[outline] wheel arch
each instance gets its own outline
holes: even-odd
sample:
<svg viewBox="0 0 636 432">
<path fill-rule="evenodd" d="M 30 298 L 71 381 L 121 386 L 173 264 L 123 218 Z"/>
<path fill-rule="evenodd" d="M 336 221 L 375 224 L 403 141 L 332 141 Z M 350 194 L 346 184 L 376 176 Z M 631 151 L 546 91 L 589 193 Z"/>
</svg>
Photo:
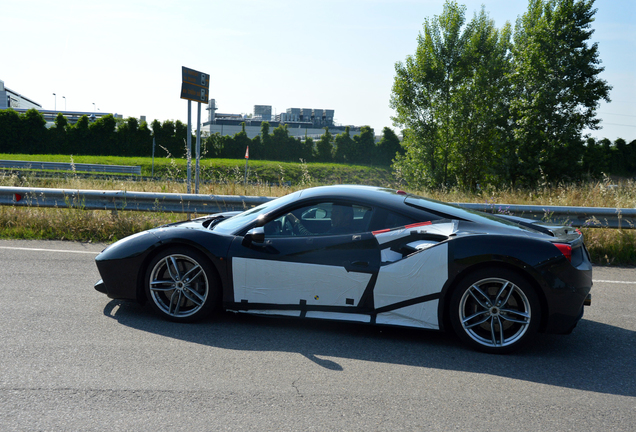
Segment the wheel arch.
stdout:
<svg viewBox="0 0 636 432">
<path fill-rule="evenodd" d="M 196 242 L 180 240 L 171 240 L 163 242 L 150 251 L 145 257 L 138 269 L 137 279 L 136 294 L 137 298 L 140 303 L 144 303 L 148 301 L 145 290 L 146 274 L 150 262 L 158 255 L 167 250 L 178 247 L 182 247 L 187 249 L 191 249 L 203 255 L 208 261 L 211 266 L 214 270 L 214 277 L 219 286 L 219 290 L 222 296 L 223 288 L 221 274 L 216 262 L 205 248 Z"/>
<path fill-rule="evenodd" d="M 452 326 L 450 320 L 450 301 L 454 291 L 463 279 L 472 273 L 486 269 L 493 269 L 491 270 L 504 269 L 509 270 L 515 273 L 529 282 L 536 293 L 539 300 L 542 312 L 539 332 L 543 332 L 546 328 L 549 314 L 549 308 L 545 293 L 540 282 L 539 275 L 533 271 L 529 271 L 532 267 L 517 265 L 503 260 L 497 261 L 488 260 L 464 268 L 459 271 L 442 291 L 438 308 L 439 319 L 440 325 L 443 330 L 452 330 Z"/>
</svg>

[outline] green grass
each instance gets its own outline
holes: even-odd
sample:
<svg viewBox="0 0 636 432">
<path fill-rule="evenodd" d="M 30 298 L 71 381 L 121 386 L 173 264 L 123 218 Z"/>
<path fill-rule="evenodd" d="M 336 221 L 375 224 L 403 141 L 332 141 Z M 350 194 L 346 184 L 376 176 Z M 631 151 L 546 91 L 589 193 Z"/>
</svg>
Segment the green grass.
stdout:
<svg viewBox="0 0 636 432">
<path fill-rule="evenodd" d="M 250 160 L 248 164 L 249 172 L 248 181 L 256 183 L 274 183 L 278 184 L 288 182 L 293 184 L 313 182 L 323 184 L 353 184 L 386 185 L 392 183 L 393 179 L 389 168 L 329 163 L 313 163 L 309 164 L 284 162 Z M 78 156 L 58 155 L 42 155 L 0 154 L 0 160 L 13 160 L 51 162 L 76 163 L 141 166 L 142 176 L 150 177 L 153 171 L 153 159 L 149 157 Z M 203 181 L 222 182 L 243 182 L 245 173 L 245 159 L 200 159 L 200 177 Z M 187 159 L 155 157 L 154 162 L 154 177 L 161 179 L 187 178 Z M 195 160 L 192 159 L 192 174 L 194 177 Z"/>
</svg>

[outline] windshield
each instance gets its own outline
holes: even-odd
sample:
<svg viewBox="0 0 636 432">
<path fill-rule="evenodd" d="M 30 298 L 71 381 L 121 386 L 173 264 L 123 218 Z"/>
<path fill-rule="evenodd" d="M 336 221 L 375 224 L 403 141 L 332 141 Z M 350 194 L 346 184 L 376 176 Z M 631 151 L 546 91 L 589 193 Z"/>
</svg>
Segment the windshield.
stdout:
<svg viewBox="0 0 636 432">
<path fill-rule="evenodd" d="M 299 191 L 265 203 L 227 219 L 223 220 L 213 227 L 212 230 L 223 234 L 234 234 L 255 221 L 259 216 L 264 215 L 277 208 L 298 199 L 302 191 Z"/>
</svg>

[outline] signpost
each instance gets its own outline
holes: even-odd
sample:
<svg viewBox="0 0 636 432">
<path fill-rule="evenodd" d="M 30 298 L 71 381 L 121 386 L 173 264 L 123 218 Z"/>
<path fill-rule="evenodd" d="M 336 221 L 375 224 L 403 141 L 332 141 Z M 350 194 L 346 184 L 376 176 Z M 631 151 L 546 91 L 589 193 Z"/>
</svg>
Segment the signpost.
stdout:
<svg viewBox="0 0 636 432">
<path fill-rule="evenodd" d="M 187 194 L 191 193 L 191 101 L 198 102 L 197 119 L 196 155 L 195 193 L 198 194 L 199 188 L 200 159 L 200 139 L 201 117 L 201 103 L 208 103 L 209 95 L 209 83 L 210 75 L 205 73 L 182 67 L 182 77 L 181 98 L 188 100 L 187 146 Z"/>
</svg>

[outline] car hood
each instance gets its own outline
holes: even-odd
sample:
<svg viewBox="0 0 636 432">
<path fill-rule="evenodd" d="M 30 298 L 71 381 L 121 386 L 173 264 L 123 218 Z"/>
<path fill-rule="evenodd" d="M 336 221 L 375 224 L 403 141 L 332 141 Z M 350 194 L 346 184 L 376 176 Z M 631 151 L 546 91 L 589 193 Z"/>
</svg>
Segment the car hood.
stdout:
<svg viewBox="0 0 636 432">
<path fill-rule="evenodd" d="M 169 224 L 164 225 L 156 228 L 153 230 L 160 230 L 168 228 L 172 228 L 199 229 L 209 229 L 216 223 L 224 219 L 226 219 L 241 213 L 240 211 L 232 211 L 226 212 L 212 214 L 200 217 L 190 220 L 181 221 Z"/>
</svg>

